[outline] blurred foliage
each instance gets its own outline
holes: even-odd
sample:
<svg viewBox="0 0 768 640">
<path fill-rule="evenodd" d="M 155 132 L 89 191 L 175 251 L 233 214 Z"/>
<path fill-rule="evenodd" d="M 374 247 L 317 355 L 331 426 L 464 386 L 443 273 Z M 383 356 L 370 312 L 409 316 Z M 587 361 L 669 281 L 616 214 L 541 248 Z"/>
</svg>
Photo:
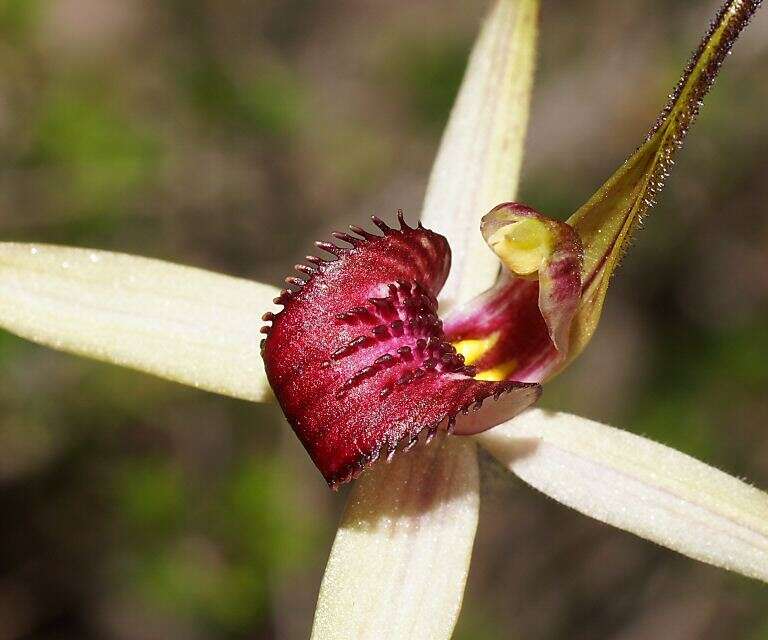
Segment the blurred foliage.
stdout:
<svg viewBox="0 0 768 640">
<path fill-rule="evenodd" d="M 109 215 L 131 192 L 143 187 L 145 182 L 151 179 L 157 168 L 157 150 L 155 141 L 149 136 L 133 129 L 108 103 L 108 98 L 96 80 L 89 81 L 76 78 L 64 78 L 43 97 L 28 156 L 21 161 L 32 170 L 64 171 L 67 191 L 59 194 L 64 207 L 86 216 L 102 213 Z"/>
<path fill-rule="evenodd" d="M 19 45 L 23 45 L 29 31 L 37 21 L 39 17 L 40 3 L 36 0 L 3 0 L 0 4 L 0 31 L 15 44 Z"/>
<path fill-rule="evenodd" d="M 286 70 L 276 66 L 259 68 L 250 82 L 233 79 L 225 69 L 211 61 L 202 61 L 201 67 L 180 74 L 181 83 L 188 92 L 190 102 L 205 118 L 233 127 L 241 133 L 248 132 L 279 137 L 289 137 L 304 120 L 301 84 Z"/>
<path fill-rule="evenodd" d="M 417 212 L 432 157 L 457 88 L 485 2 L 368 3 L 104 0 L 0 0 L 0 227 L 3 237 L 98 246 L 190 263 L 276 283 L 319 237 L 373 213 Z M 330 494 L 274 408 L 249 405 L 49 351 L 0 332 L 0 639 L 304 638 L 343 497 Z M 767 486 L 768 282 L 768 192 L 763 159 L 768 144 L 767 87 L 756 75 L 768 62 L 765 15 L 758 18 L 727 65 L 665 193 L 615 279 L 601 330 L 580 363 L 546 389 L 544 406 L 573 411 L 643 433 Z M 588 520 L 532 493 L 488 462 L 480 535 L 458 638 L 768 639 L 768 595 L 761 585 L 694 563 Z M 543 2 L 540 67 L 521 199 L 562 218 L 572 212 L 642 138 L 713 8 L 694 2 L 580 0 L 570 4 Z"/>
<path fill-rule="evenodd" d="M 419 33 L 418 35 L 392 44 L 393 50 L 384 57 L 385 64 L 382 75 L 388 82 L 392 90 L 403 95 L 407 107 L 410 111 L 412 122 L 416 127 L 429 127 L 440 133 L 445 123 L 446 114 L 450 112 L 466 66 L 468 48 L 472 45 L 465 38 L 447 37 L 431 37 L 427 34 Z"/>
</svg>

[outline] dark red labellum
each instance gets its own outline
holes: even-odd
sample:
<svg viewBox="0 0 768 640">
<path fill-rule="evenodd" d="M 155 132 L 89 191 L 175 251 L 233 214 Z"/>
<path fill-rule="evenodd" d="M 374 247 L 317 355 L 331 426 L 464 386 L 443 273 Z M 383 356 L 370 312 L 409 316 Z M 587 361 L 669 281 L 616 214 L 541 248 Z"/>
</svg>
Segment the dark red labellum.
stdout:
<svg viewBox="0 0 768 640">
<path fill-rule="evenodd" d="M 399 214 L 400 228 L 395 230 L 376 218 L 372 219 L 384 235 L 373 234 L 357 227 L 351 227 L 353 234 L 333 234 L 344 246 L 328 243 L 315 243 L 335 258 L 307 257 L 309 265 L 296 266 L 308 279 L 288 278 L 287 282 L 298 288 L 284 291 L 276 301 L 284 307 L 278 314 L 267 314 L 263 352 L 267 375 L 286 417 L 328 483 L 333 487 L 348 481 L 380 457 L 390 458 L 399 449 L 407 449 L 417 444 L 422 433 L 426 442 L 440 428 L 460 434 L 476 433 L 507 420 L 535 402 L 541 393 L 538 385 L 511 381 L 495 382 L 474 380 L 475 371 L 444 337 L 442 322 L 437 315 L 437 295 L 446 280 L 450 266 L 450 250 L 446 238 L 422 227 L 410 228 Z"/>
</svg>

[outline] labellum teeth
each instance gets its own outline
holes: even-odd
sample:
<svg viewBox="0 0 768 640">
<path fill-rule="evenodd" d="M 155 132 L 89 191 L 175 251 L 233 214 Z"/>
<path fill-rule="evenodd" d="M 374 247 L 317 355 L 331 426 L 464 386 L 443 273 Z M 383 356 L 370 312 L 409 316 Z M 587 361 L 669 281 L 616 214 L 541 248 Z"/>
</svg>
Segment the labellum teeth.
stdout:
<svg viewBox="0 0 768 640">
<path fill-rule="evenodd" d="M 343 250 L 339 247 L 331 243 L 323 241 L 316 241 L 315 243 L 316 247 L 320 248 L 328 253 L 338 257 L 342 254 Z"/>
<path fill-rule="evenodd" d="M 346 242 L 355 247 L 360 241 L 360 239 L 354 237 L 347 233 L 341 232 L 333 232 L 331 235 L 338 240 Z"/>
<path fill-rule="evenodd" d="M 461 434 L 476 433 L 506 420 L 535 402 L 541 392 L 538 385 L 508 381 L 494 382 L 473 379 L 475 372 L 445 339 L 442 324 L 436 314 L 438 292 L 446 280 L 450 264 L 450 250 L 444 237 L 424 229 L 408 227 L 399 211 L 400 228 L 393 228 L 377 218 L 372 219 L 384 235 L 376 235 L 356 227 L 350 227 L 359 238 L 337 233 L 335 237 L 352 245 L 348 250 L 325 242 L 316 245 L 338 256 L 338 260 L 308 260 L 316 266 L 298 289 L 280 296 L 284 309 L 273 316 L 262 349 L 267 375 L 287 419 L 332 488 L 350 480 L 379 458 L 391 459 L 397 451 L 418 446 L 420 432 L 428 430 L 423 442 L 439 428 Z"/>
<path fill-rule="evenodd" d="M 304 285 L 305 281 L 299 278 L 295 277 L 286 277 L 285 280 L 286 284 L 292 285 L 300 287 Z"/>
<path fill-rule="evenodd" d="M 371 219 L 374 224 L 385 234 L 389 233 L 392 229 L 389 225 L 382 220 L 376 216 L 372 216 Z"/>
<path fill-rule="evenodd" d="M 366 240 L 376 238 L 377 236 L 358 226 L 354 225 L 350 225 L 350 230 L 357 235 Z"/>
</svg>

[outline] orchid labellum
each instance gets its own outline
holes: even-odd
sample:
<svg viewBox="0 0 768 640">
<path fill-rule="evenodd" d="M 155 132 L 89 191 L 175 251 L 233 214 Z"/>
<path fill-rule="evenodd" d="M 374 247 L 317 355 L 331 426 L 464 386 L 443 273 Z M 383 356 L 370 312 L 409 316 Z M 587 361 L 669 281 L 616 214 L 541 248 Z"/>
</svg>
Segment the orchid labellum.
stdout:
<svg viewBox="0 0 768 640">
<path fill-rule="evenodd" d="M 437 313 L 437 298 L 450 269 L 450 252 L 446 238 L 420 227 L 411 229 L 400 214 L 400 229 L 393 229 L 375 217 L 374 221 L 384 234 L 377 236 L 357 227 L 351 230 L 357 235 L 336 234 L 349 248 L 321 242 L 318 247 L 338 257 L 335 261 L 308 256 L 315 269 L 299 265 L 309 279 L 288 278 L 299 290 L 283 292 L 275 301 L 285 305 L 282 312 L 264 317 L 272 323 L 263 347 L 267 376 L 289 421 L 331 486 L 350 480 L 382 455 L 391 459 L 402 442 L 406 449 L 415 445 L 424 430 L 429 440 L 440 427 L 454 433 L 473 434 L 507 420 L 532 404 L 539 397 L 539 385 L 507 381 L 495 382 L 476 380 L 474 371 L 446 338 Z"/>
<path fill-rule="evenodd" d="M 265 314 L 263 353 L 267 375 L 287 419 L 332 488 L 355 477 L 382 456 L 391 460 L 398 448 L 414 448 L 423 432 L 428 443 L 439 428 L 458 435 L 477 434 L 512 418 L 538 400 L 541 383 L 563 369 L 579 354 L 594 333 L 611 274 L 633 229 L 662 186 L 666 172 L 735 38 L 758 6 L 756 2 L 729 2 L 721 11 L 646 140 L 596 195 L 566 222 L 555 221 L 520 203 L 500 203 L 481 220 L 481 235 L 501 261 L 502 272 L 494 287 L 452 311 L 444 323 L 438 316 L 437 298 L 452 266 L 447 238 L 422 227 L 410 228 L 400 212 L 398 230 L 373 217 L 381 235 L 353 226 L 350 233 L 334 233 L 336 243 L 316 242 L 331 258 L 310 257 L 295 269 L 307 278 L 289 277 L 285 281 L 296 290 L 285 289 L 274 302 L 284 305 L 282 312 Z"/>
<path fill-rule="evenodd" d="M 612 275 L 641 217 L 653 203 L 683 140 L 732 45 L 760 5 L 759 0 L 727 0 L 643 143 L 590 199 L 563 223 L 515 201 L 532 80 L 537 13 L 537 0 L 496 0 L 474 49 L 430 179 L 420 224 L 407 224 L 402 213 L 395 228 L 374 217 L 378 232 L 357 227 L 317 245 L 326 257 L 309 256 L 281 293 L 269 286 L 153 260 L 98 251 L 0 242 L 0 325 L 24 337 L 52 347 L 138 369 L 192 386 L 251 401 L 270 400 L 270 385 L 289 422 L 327 482 L 334 488 L 355 479 L 320 591 L 312 638 L 450 638 L 460 609 L 479 512 L 478 443 L 525 482 L 578 511 L 705 562 L 768 582 L 768 494 L 661 444 L 574 416 L 528 409 L 541 395 L 541 385 L 572 363 L 594 335 Z"/>
</svg>

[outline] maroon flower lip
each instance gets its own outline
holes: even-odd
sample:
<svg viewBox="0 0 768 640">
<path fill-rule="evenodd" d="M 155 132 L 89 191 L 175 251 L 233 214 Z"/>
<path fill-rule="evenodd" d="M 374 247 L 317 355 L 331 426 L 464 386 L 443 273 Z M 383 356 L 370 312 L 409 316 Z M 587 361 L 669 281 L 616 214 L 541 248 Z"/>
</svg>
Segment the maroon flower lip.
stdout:
<svg viewBox="0 0 768 640">
<path fill-rule="evenodd" d="M 415 446 L 423 432 L 427 443 L 439 428 L 458 434 L 474 434 L 507 420 L 537 401 L 541 390 L 539 384 L 510 381 L 494 382 L 474 379 L 475 371 L 445 338 L 442 321 L 437 316 L 437 296 L 449 273 L 451 252 L 445 237 L 421 227 L 409 227 L 399 212 L 400 229 L 393 229 L 377 218 L 372 219 L 383 235 L 373 234 L 358 227 L 349 227 L 354 235 L 336 232 L 333 237 L 349 246 L 320 242 L 315 244 L 334 258 L 306 257 L 311 266 L 297 265 L 296 270 L 308 278 L 286 278 L 295 289 L 284 290 L 275 302 L 284 306 L 278 314 L 266 314 L 262 350 L 267 376 L 288 421 L 330 486 L 335 487 L 358 476 L 368 466 L 381 457 L 390 458 L 399 450 Z"/>
</svg>

